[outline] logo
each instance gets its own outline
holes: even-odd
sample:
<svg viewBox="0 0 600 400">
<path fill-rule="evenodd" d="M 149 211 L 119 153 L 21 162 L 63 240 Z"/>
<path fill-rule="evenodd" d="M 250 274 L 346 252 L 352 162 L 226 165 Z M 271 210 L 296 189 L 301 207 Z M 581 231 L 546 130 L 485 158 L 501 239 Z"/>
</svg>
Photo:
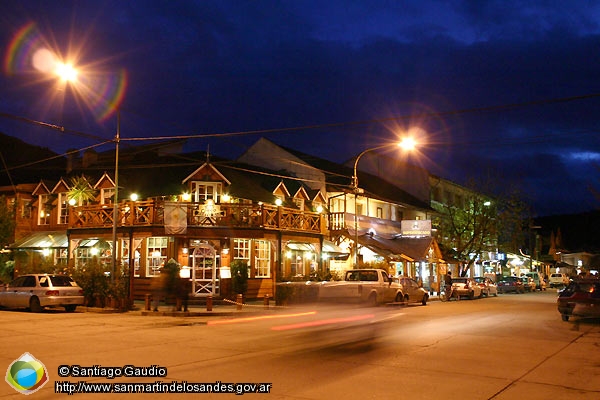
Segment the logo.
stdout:
<svg viewBox="0 0 600 400">
<path fill-rule="evenodd" d="M 8 367 L 6 375 L 6 382 L 19 392 L 26 395 L 33 393 L 42 388 L 48 381 L 48 375 L 45 367 L 40 361 L 36 359 L 30 354 L 26 352 L 20 358 L 16 360 Z"/>
</svg>

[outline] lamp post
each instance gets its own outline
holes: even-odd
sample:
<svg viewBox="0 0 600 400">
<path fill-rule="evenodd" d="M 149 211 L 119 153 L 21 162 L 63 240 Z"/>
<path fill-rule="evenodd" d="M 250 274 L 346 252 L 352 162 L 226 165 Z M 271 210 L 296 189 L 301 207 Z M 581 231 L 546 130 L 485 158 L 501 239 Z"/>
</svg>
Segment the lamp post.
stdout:
<svg viewBox="0 0 600 400">
<path fill-rule="evenodd" d="M 370 148 L 363 151 L 356 157 L 353 168 L 353 173 L 351 185 L 354 195 L 354 230 L 355 228 L 354 237 L 354 268 L 358 268 L 358 206 L 357 201 L 358 195 L 364 193 L 364 190 L 359 187 L 358 182 L 357 169 L 358 163 L 364 154 L 374 151 L 393 146 L 397 146 L 405 150 L 411 150 L 415 147 L 416 143 L 413 138 L 407 137 L 398 143 L 390 143 Z"/>
<path fill-rule="evenodd" d="M 115 186 L 113 206 L 113 214 L 112 237 L 113 250 L 112 253 L 112 265 L 111 280 L 113 283 L 115 279 L 117 256 L 117 232 L 118 208 L 118 192 L 119 178 L 118 174 L 119 170 L 119 153 L 120 131 L 120 114 L 117 110 L 117 123 L 115 139 Z M 131 250 L 131 243 L 130 245 L 130 252 Z"/>
</svg>

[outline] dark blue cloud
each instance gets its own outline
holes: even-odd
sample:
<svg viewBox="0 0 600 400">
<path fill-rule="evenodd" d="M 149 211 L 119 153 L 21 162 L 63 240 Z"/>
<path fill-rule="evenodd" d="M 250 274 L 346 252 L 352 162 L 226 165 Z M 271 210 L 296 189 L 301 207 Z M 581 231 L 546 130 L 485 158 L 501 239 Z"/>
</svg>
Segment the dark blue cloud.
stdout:
<svg viewBox="0 0 600 400">
<path fill-rule="evenodd" d="M 600 152 L 597 113 L 599 97 L 567 102 L 547 101 L 600 92 L 598 5 L 594 2 L 530 1 L 526 2 L 425 0 L 410 2 L 374 1 L 258 1 L 163 1 L 123 2 L 112 0 L 91 3 L 74 1 L 48 2 L 28 0 L 0 5 L 0 43 L 5 49 L 17 29 L 32 19 L 49 41 L 65 52 L 79 48 L 84 62 L 106 70 L 125 69 L 128 73 L 128 86 L 121 110 L 122 137 L 149 137 L 246 131 L 307 126 L 312 128 L 264 134 L 278 143 L 339 162 L 395 136 L 394 130 L 416 122 L 429 132 L 431 144 L 418 161 L 437 174 L 463 183 L 477 174 L 493 170 L 499 176 L 498 189 L 518 183 L 540 213 L 581 211 L 596 207 L 588 187 L 597 185 L 597 156 Z M 1 76 L 0 111 L 58 123 L 73 130 L 89 132 L 109 141 L 115 135 L 115 117 L 98 125 L 84 106 L 68 105 L 49 105 L 47 100 L 48 82 L 32 83 L 32 76 Z M 0 130 L 59 151 L 92 143 L 88 140 L 5 120 L 0 121 Z M 235 157 L 257 138 L 259 134 L 212 139 L 191 139 L 190 148 L 207 149 L 224 156 Z M 503 109 L 499 106 L 514 104 L 521 106 Z"/>
</svg>

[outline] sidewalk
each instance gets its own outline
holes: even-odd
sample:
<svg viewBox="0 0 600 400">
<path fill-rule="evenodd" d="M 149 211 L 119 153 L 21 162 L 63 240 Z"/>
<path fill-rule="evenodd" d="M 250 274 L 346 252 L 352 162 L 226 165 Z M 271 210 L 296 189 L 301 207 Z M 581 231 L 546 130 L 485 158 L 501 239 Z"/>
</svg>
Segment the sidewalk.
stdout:
<svg viewBox="0 0 600 400">
<path fill-rule="evenodd" d="M 86 312 L 107 313 L 127 313 L 135 315 L 148 316 L 198 317 L 223 316 L 232 316 L 242 314 L 258 314 L 268 312 L 273 312 L 291 308 L 288 306 L 276 306 L 274 299 L 269 299 L 268 305 L 262 300 L 252 300 L 239 304 L 233 301 L 225 299 L 214 300 L 212 307 L 208 308 L 206 304 L 198 303 L 188 304 L 186 312 L 182 306 L 181 311 L 177 311 L 175 304 L 170 304 L 160 303 L 157 312 L 153 310 L 154 305 L 151 303 L 149 309 L 146 309 L 146 303 L 142 300 L 138 300 L 134 301 L 133 307 L 126 311 L 109 307 L 100 308 L 96 307 L 80 307 L 79 310 L 85 310 Z M 435 294 L 429 296 L 429 302 L 434 301 L 439 301 L 439 297 Z M 389 306 L 397 306 L 403 303 L 390 303 Z"/>
</svg>

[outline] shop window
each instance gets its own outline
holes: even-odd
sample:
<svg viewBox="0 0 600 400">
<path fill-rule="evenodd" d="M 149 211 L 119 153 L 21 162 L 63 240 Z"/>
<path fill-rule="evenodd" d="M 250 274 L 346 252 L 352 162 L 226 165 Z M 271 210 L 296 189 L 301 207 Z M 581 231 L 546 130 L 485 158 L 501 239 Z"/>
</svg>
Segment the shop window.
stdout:
<svg viewBox="0 0 600 400">
<path fill-rule="evenodd" d="M 270 258 L 271 250 L 270 242 L 266 240 L 255 240 L 255 253 L 254 258 L 255 278 L 270 278 L 270 269 L 271 262 Z"/>
<path fill-rule="evenodd" d="M 234 260 L 245 260 L 250 266 L 250 239 L 234 239 L 234 243 L 233 254 L 232 256 Z"/>
<path fill-rule="evenodd" d="M 146 276 L 150 277 L 159 276 L 161 268 L 163 267 L 166 261 L 168 237 L 148 237 L 147 240 L 147 249 L 146 272 Z"/>
</svg>

